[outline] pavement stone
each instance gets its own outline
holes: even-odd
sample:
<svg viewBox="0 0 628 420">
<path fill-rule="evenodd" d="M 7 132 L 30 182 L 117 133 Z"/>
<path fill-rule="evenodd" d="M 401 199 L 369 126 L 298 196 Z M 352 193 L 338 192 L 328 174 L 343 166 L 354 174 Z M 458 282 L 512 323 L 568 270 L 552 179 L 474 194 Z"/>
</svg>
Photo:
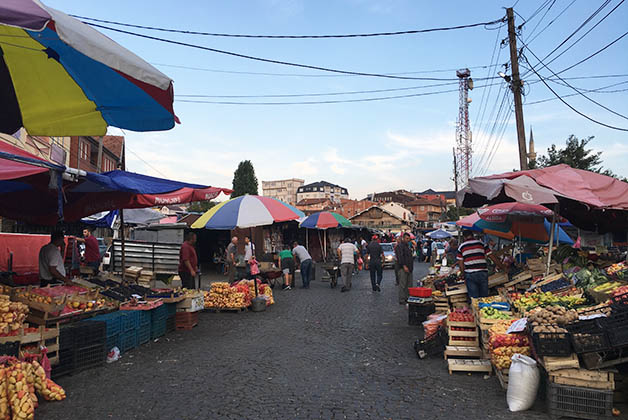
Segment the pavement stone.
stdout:
<svg viewBox="0 0 628 420">
<path fill-rule="evenodd" d="M 275 291 L 276 304 L 263 313 L 200 313 L 198 326 L 191 331 L 176 331 L 125 354 L 118 362 L 60 379 L 58 383 L 66 389 L 67 399 L 62 402 L 41 402 L 36 414 L 39 419 L 368 419 L 535 419 L 548 418 L 539 402 L 530 412 L 512 413 L 508 411 L 505 393 L 494 376 L 484 380 L 483 375 L 448 374 L 443 358 L 418 359 L 412 347 L 420 327 L 407 325 L 407 308 L 398 304 L 393 270 L 385 270 L 381 293 L 372 292 L 368 272 L 362 272 L 355 278 L 351 292 L 342 293 L 325 282 L 312 282 L 309 290 Z M 415 263 L 414 280 L 421 278 L 427 271 L 427 264 Z"/>
</svg>

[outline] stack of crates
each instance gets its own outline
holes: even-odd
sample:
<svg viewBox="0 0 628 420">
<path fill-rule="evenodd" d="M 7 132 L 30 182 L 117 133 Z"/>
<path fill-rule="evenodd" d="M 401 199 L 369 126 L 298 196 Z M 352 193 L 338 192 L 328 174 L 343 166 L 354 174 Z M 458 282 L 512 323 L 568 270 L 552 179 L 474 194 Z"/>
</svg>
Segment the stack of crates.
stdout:
<svg viewBox="0 0 628 420">
<path fill-rule="evenodd" d="M 166 328 L 166 332 L 172 332 L 176 330 L 176 318 L 175 320 L 176 312 L 176 308 L 177 304 L 175 303 L 168 303 L 163 305 L 167 308 Z"/>
<path fill-rule="evenodd" d="M 155 310 L 138 310 L 139 316 L 139 328 L 137 331 L 138 345 L 144 344 L 149 342 L 151 338 L 151 329 L 152 313 Z"/>
<path fill-rule="evenodd" d="M 139 328 L 140 316 L 139 311 L 133 310 L 128 311 L 118 311 L 121 315 L 120 352 L 124 353 L 138 346 L 138 338 L 137 333 Z"/>
<path fill-rule="evenodd" d="M 118 312 L 114 312 L 106 314 L 97 316 L 91 319 L 97 321 L 101 321 L 105 322 L 106 326 L 106 337 L 105 348 L 108 353 L 114 347 L 120 348 L 121 322 L 122 315 Z"/>
<path fill-rule="evenodd" d="M 165 335 L 166 331 L 166 323 L 168 316 L 168 308 L 163 304 L 152 310 L 151 329 L 150 327 L 151 332 L 150 335 L 151 339 L 155 339 Z"/>
<path fill-rule="evenodd" d="M 55 378 L 62 376 L 80 372 L 87 369 L 103 365 L 106 358 L 106 331 L 107 326 L 106 322 L 98 321 L 82 321 L 66 327 L 61 328 L 59 340 L 59 364 L 55 366 L 52 373 Z"/>
</svg>

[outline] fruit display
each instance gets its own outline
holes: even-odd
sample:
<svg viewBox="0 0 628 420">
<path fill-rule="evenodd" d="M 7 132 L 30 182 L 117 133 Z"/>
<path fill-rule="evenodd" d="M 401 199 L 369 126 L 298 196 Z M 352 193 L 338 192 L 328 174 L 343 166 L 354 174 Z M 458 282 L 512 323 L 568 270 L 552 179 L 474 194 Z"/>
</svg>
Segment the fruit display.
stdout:
<svg viewBox="0 0 628 420">
<path fill-rule="evenodd" d="M 489 337 L 494 335 L 501 334 L 506 334 L 508 329 L 510 326 L 515 320 L 516 319 L 511 319 L 513 320 L 503 320 L 499 321 L 491 326 L 489 329 Z"/>
<path fill-rule="evenodd" d="M 66 302 L 66 306 L 62 312 L 62 314 L 71 312 L 82 311 L 87 312 L 101 309 L 105 308 L 109 305 L 106 300 L 102 298 L 91 300 L 78 300 L 70 299 Z"/>
<path fill-rule="evenodd" d="M 489 341 L 489 347 L 492 351 L 495 349 L 502 347 L 525 347 L 530 345 L 529 339 L 527 335 L 518 333 L 512 333 L 510 334 L 494 334 L 490 336 Z"/>
<path fill-rule="evenodd" d="M 485 307 L 481 309 L 480 310 L 481 319 L 482 318 L 497 320 L 505 320 L 510 319 L 513 317 L 512 316 L 497 309 L 492 307 Z"/>
<path fill-rule="evenodd" d="M 623 294 L 628 293 L 628 286 L 621 286 L 613 291 L 611 295 L 613 297 L 615 297 Z"/>
<path fill-rule="evenodd" d="M 594 292 L 603 293 L 607 293 L 613 291 L 623 285 L 622 284 L 622 283 L 616 281 L 612 281 L 597 286 L 592 289 Z"/>
<path fill-rule="evenodd" d="M 246 307 L 245 293 L 237 290 L 236 288 L 232 287 L 226 282 L 215 282 L 217 283 L 212 283 L 210 291 L 206 293 L 204 300 L 206 308 L 241 308 Z"/>
<path fill-rule="evenodd" d="M 608 281 L 608 277 L 607 277 L 605 272 L 599 269 L 595 268 L 591 269 L 583 268 L 578 271 L 569 275 L 569 276 L 575 283 L 576 287 L 583 289 L 587 289 L 606 282 Z"/>
<path fill-rule="evenodd" d="M 557 296 L 550 292 L 528 292 L 513 301 L 513 305 L 523 312 L 529 311 L 537 307 L 544 307 L 554 305 L 562 306 L 568 308 L 572 308 L 585 303 L 586 299 L 581 297 L 568 295 L 566 296 Z"/>
<path fill-rule="evenodd" d="M 576 311 L 580 315 L 597 315 L 597 314 L 601 315 L 610 316 L 611 312 L 611 308 L 609 307 L 607 303 L 602 303 L 597 305 L 589 307 L 580 308 Z"/>
<path fill-rule="evenodd" d="M 528 322 L 533 329 L 533 332 L 564 332 L 562 331 L 552 331 L 551 328 L 568 324 L 578 320 L 578 315 L 577 311 L 572 309 L 568 310 L 560 306 L 555 305 L 551 306 L 548 306 L 544 308 L 537 308 L 531 311 L 528 315 Z M 547 329 L 548 326 L 551 329 Z"/>
<path fill-rule="evenodd" d="M 0 295 L 0 335 L 11 335 L 15 332 L 16 333 L 22 328 L 27 315 L 28 315 L 29 309 L 27 305 L 19 302 L 11 302 L 8 295 Z"/>
<path fill-rule="evenodd" d="M 465 322 L 475 322 L 474 316 L 468 308 L 455 308 L 454 311 L 448 314 L 448 321 Z"/>
<path fill-rule="evenodd" d="M 572 286 L 572 283 L 567 279 L 563 277 L 559 279 L 546 284 L 541 286 L 540 288 L 542 292 L 548 292 L 557 290 Z"/>
<path fill-rule="evenodd" d="M 265 298 L 267 306 L 274 304 L 274 298 L 272 293 L 272 289 L 266 284 L 260 282 L 262 281 L 257 280 L 258 286 L 258 296 Z M 248 293 L 252 300 L 255 296 L 255 285 L 254 280 L 242 280 L 238 284 L 248 287 Z"/>
<path fill-rule="evenodd" d="M 606 271 L 608 275 L 614 275 L 621 279 L 623 279 L 625 275 L 628 270 L 628 266 L 623 262 L 619 262 L 619 263 L 614 264 L 607 268 L 607 271 Z"/>
</svg>

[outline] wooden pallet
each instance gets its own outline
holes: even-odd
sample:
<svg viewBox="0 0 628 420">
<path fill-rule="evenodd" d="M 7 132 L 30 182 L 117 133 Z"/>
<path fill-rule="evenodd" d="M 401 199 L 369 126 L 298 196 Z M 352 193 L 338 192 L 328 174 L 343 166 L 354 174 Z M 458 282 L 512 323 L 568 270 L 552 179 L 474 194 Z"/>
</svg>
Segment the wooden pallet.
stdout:
<svg viewBox="0 0 628 420">
<path fill-rule="evenodd" d="M 246 307 L 236 308 L 211 308 L 213 307 L 208 308 L 206 307 L 203 311 L 207 312 L 216 313 L 223 313 L 221 312 L 228 313 L 240 313 L 246 311 Z"/>
<path fill-rule="evenodd" d="M 615 390 L 615 386 L 614 373 L 606 371 L 595 371 L 584 369 L 562 369 L 551 372 L 549 376 L 550 381 L 557 384 L 580 387 L 585 387 L 604 390 Z"/>
<path fill-rule="evenodd" d="M 446 360 L 450 357 L 461 357 L 469 359 L 476 358 L 483 358 L 483 352 L 481 348 L 477 347 L 450 346 L 446 346 L 446 349 L 444 353 L 444 359 Z"/>
<path fill-rule="evenodd" d="M 479 359 L 448 359 L 448 370 L 450 375 L 454 372 L 458 371 L 461 372 L 483 372 L 491 374 L 492 370 L 492 366 L 489 360 Z"/>
<path fill-rule="evenodd" d="M 541 363 L 547 372 L 551 372 L 563 369 L 567 369 L 572 368 L 578 369 L 580 366 L 578 358 L 575 354 L 573 354 L 567 357 L 554 357 L 544 356 Z"/>
</svg>

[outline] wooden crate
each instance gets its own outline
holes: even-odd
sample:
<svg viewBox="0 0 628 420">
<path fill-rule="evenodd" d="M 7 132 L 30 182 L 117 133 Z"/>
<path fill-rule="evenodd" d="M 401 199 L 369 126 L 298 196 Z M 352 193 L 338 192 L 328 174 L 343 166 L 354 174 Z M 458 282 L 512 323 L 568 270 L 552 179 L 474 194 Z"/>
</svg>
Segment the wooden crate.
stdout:
<svg viewBox="0 0 628 420">
<path fill-rule="evenodd" d="M 584 369 L 562 369 L 550 372 L 549 377 L 550 381 L 557 384 L 606 390 L 614 390 L 615 386 L 614 373 L 606 371 L 596 371 Z"/>
<path fill-rule="evenodd" d="M 464 327 L 470 329 L 466 330 L 452 330 L 450 327 L 448 333 L 451 338 L 451 336 L 464 337 L 478 337 L 478 331 L 476 326 L 473 326 L 472 329 L 468 327 Z"/>
<path fill-rule="evenodd" d="M 508 279 L 508 274 L 504 273 L 496 273 L 491 276 L 489 276 L 488 283 L 489 288 L 492 288 L 503 284 L 508 282 L 509 278 Z"/>
<path fill-rule="evenodd" d="M 467 372 L 484 372 L 490 374 L 492 371 L 492 366 L 489 360 L 479 359 L 448 359 L 448 369 L 450 376 L 454 371 Z"/>
<path fill-rule="evenodd" d="M 526 270 L 527 271 L 525 271 L 514 276 L 513 276 L 512 280 L 504 284 L 505 287 L 509 287 L 514 286 L 525 281 L 533 279 L 532 278 L 532 274 L 531 272 Z"/>
<path fill-rule="evenodd" d="M 478 359 L 483 357 L 483 352 L 481 348 L 477 347 L 452 346 L 446 346 L 446 351 L 445 349 L 444 355 L 445 361 L 450 357 L 462 357 L 468 359 L 474 358 L 478 358 Z"/>
<path fill-rule="evenodd" d="M 456 337 L 465 337 L 463 336 L 450 336 L 449 339 L 448 345 L 452 346 L 467 347 L 479 347 L 479 341 L 477 337 L 473 340 L 457 340 Z"/>
<path fill-rule="evenodd" d="M 580 366 L 578 358 L 575 354 L 573 354 L 567 357 L 551 357 L 547 356 L 543 357 L 541 363 L 547 372 L 551 372 L 563 369 L 567 369 L 571 368 L 578 369 Z"/>
<path fill-rule="evenodd" d="M 447 320 L 447 325 L 451 327 L 456 327 L 475 328 L 477 323 L 473 322 L 457 321 L 452 321 L 448 319 Z"/>
<path fill-rule="evenodd" d="M 447 287 L 445 294 L 447 296 L 453 296 L 463 294 L 467 295 L 467 288 L 465 284 L 458 284 L 460 285 L 456 285 Z"/>
</svg>

